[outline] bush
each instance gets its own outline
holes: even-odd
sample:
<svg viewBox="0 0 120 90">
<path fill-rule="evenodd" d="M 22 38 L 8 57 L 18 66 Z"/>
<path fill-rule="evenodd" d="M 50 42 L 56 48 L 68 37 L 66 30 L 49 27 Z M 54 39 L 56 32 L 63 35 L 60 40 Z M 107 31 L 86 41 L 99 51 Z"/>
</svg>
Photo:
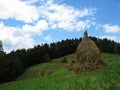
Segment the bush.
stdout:
<svg viewBox="0 0 120 90">
<path fill-rule="evenodd" d="M 74 59 L 73 61 L 72 59 L 71 63 L 75 63 Z"/>
<path fill-rule="evenodd" d="M 23 64 L 22 63 L 17 57 L 13 59 L 10 59 L 6 58 L 6 56 L 4 54 L 0 53 L 0 83 L 9 82 L 7 81 L 15 80 L 17 77 L 18 76 L 23 73 L 24 69 L 23 68 Z"/>
</svg>

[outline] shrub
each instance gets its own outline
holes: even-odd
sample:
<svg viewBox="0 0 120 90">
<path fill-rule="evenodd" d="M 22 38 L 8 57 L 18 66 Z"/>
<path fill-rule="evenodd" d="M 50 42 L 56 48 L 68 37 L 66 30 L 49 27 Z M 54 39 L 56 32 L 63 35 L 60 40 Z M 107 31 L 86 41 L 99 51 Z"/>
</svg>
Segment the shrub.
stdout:
<svg viewBox="0 0 120 90">
<path fill-rule="evenodd" d="M 72 59 L 71 63 L 75 63 L 74 59 L 73 61 Z"/>
</svg>

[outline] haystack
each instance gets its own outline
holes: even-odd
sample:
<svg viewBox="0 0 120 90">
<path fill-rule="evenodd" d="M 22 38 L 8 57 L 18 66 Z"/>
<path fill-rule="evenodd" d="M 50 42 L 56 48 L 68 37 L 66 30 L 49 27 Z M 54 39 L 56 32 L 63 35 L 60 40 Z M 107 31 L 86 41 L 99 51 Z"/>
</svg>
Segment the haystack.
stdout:
<svg viewBox="0 0 120 90">
<path fill-rule="evenodd" d="M 84 33 L 84 34 L 83 38 L 81 42 L 78 46 L 76 51 L 77 59 L 77 64 L 74 70 L 74 71 L 77 75 L 79 72 L 83 72 L 92 71 L 105 66 L 107 65 L 102 61 L 100 53 L 101 53 L 99 49 L 95 43 L 88 37 L 88 34 L 86 30 Z"/>
</svg>

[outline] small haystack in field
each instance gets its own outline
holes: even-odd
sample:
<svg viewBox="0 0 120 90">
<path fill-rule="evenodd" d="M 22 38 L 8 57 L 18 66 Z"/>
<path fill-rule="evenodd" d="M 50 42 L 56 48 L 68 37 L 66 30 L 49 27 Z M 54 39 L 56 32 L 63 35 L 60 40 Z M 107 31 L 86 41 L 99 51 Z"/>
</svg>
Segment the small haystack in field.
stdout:
<svg viewBox="0 0 120 90">
<path fill-rule="evenodd" d="M 44 71 L 42 70 L 40 70 L 38 74 L 39 76 L 44 77 Z"/>
<path fill-rule="evenodd" d="M 83 38 L 81 42 L 78 46 L 76 51 L 77 59 L 77 64 L 74 70 L 75 73 L 77 74 L 81 72 L 83 72 L 92 71 L 105 66 L 107 65 L 102 61 L 100 53 L 101 53 L 97 46 L 88 36 L 87 30 L 86 32 L 85 30 Z"/>
</svg>

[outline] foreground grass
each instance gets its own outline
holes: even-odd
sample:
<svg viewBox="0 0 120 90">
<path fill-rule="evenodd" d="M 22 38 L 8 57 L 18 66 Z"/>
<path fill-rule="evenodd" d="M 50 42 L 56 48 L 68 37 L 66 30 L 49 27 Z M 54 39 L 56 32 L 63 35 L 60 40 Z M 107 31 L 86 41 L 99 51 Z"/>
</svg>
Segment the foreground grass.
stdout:
<svg viewBox="0 0 120 90">
<path fill-rule="evenodd" d="M 65 66 L 66 64 L 59 62 L 63 59 L 61 58 L 55 59 L 50 62 L 46 63 L 39 64 L 34 66 L 27 69 L 25 73 L 18 78 L 17 81 L 7 83 L 0 85 L 0 90 L 120 90 L 120 56 L 111 54 L 102 54 L 102 56 L 105 62 L 107 63 L 108 67 L 104 69 L 100 69 L 92 72 L 86 73 L 82 73 L 78 75 L 75 75 L 72 71 L 70 72 L 65 69 Z M 45 73 L 47 73 L 47 71 L 52 70 L 53 72 L 53 74 L 49 76 L 49 75 L 46 74 L 44 77 L 40 77 L 38 74 L 39 70 L 44 70 Z M 66 57 L 68 61 L 72 61 L 76 58 L 74 54 L 73 54 L 66 56 Z"/>
</svg>

